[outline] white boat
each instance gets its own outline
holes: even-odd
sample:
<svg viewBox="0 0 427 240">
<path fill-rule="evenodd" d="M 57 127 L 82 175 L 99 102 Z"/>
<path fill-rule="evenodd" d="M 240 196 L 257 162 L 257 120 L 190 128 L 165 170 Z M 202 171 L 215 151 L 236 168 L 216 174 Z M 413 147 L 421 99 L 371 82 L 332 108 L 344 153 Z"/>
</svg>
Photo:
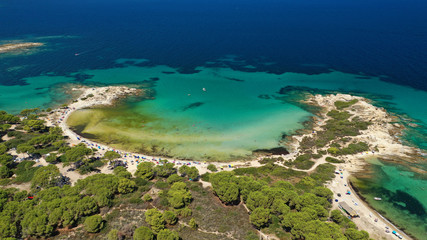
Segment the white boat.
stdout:
<svg viewBox="0 0 427 240">
<path fill-rule="evenodd" d="M 374 196 L 374 200 L 381 201 L 382 199 L 383 198 L 375 197 Z"/>
</svg>

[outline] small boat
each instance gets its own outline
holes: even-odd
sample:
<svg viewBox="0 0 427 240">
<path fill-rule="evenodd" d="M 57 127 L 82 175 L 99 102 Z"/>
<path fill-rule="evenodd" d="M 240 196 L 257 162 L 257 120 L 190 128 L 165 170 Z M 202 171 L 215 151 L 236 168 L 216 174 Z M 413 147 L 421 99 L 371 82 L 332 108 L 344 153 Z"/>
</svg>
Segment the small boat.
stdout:
<svg viewBox="0 0 427 240">
<path fill-rule="evenodd" d="M 374 196 L 374 200 L 381 201 L 382 199 L 383 198 L 375 197 Z"/>
<path fill-rule="evenodd" d="M 202 88 L 202 90 L 206 92 L 206 88 Z"/>
</svg>

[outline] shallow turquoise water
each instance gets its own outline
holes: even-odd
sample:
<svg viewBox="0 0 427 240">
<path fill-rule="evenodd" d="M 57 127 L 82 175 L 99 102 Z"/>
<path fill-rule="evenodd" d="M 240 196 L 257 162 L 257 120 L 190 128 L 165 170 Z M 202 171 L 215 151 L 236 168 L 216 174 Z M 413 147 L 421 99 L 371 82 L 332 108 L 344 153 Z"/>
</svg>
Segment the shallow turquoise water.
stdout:
<svg viewBox="0 0 427 240">
<path fill-rule="evenodd" d="M 357 187 L 365 198 L 367 202 L 386 217 L 419 239 L 426 239 L 427 227 L 427 200 L 427 181 L 416 175 L 408 169 L 398 165 L 389 163 L 375 159 L 370 160 L 372 171 L 367 177 L 365 173 L 355 181 Z M 381 197 L 383 201 L 375 201 L 373 197 Z"/>
<path fill-rule="evenodd" d="M 126 123 L 126 131 L 136 138 L 135 131 L 146 143 L 167 148 L 162 153 L 174 156 L 195 158 L 224 160 L 228 158 L 247 157 L 251 155 L 252 150 L 260 148 L 270 148 L 277 147 L 283 133 L 288 134 L 303 127 L 301 123 L 311 114 L 298 107 L 276 98 L 281 96 L 277 94 L 284 82 L 273 74 L 259 73 L 246 73 L 225 69 L 199 68 L 200 72 L 193 74 L 180 74 L 174 69 L 163 66 L 145 68 L 130 66 L 130 67 L 105 70 L 93 70 L 83 72 L 95 76 L 90 80 L 96 82 L 120 83 L 139 82 L 145 80 L 160 79 L 154 83 L 155 100 L 147 100 L 127 105 L 126 111 L 135 112 L 132 120 L 118 116 L 114 122 L 110 118 L 99 121 L 82 132 L 91 134 L 108 129 L 116 128 L 118 121 L 122 126 L 125 121 L 140 122 L 139 127 L 130 126 Z"/>
<path fill-rule="evenodd" d="M 61 84 L 72 82 L 72 78 L 60 76 L 51 77 L 45 76 L 40 76 L 38 77 L 33 77 L 26 79 L 25 78 L 27 85 L 18 85 L 8 86 L 0 85 L 0 109 L 13 113 L 19 113 L 22 109 L 39 107 L 42 108 L 46 108 L 65 101 L 66 97 L 63 92 L 58 92 L 57 89 Z"/>
<path fill-rule="evenodd" d="M 149 83 L 155 93 L 155 100 L 134 101 L 126 102 L 117 109 L 100 109 L 79 111 L 86 122 L 82 127 L 82 133 L 97 136 L 114 146 L 120 146 L 119 140 L 137 150 L 147 149 L 169 155 L 186 158 L 224 160 L 250 156 L 252 149 L 278 147 L 282 134 L 289 134 L 303 127 L 301 123 L 309 118 L 310 113 L 286 101 L 279 92 L 281 88 L 288 86 L 307 87 L 315 91 L 334 90 L 372 97 L 379 106 L 384 106 L 396 113 L 403 114 L 408 120 L 417 123 L 420 127 L 410 128 L 409 134 L 404 137 L 412 143 L 424 148 L 426 143 L 425 126 L 427 119 L 424 103 L 427 98 L 427 92 L 382 81 L 377 78 L 332 71 L 328 73 L 310 75 L 301 73 L 274 74 L 265 72 L 245 72 L 224 68 L 199 67 L 197 73 L 189 74 L 178 73 L 177 69 L 166 66 L 136 66 L 132 64 L 145 64 L 146 60 L 135 59 L 131 60 L 122 59 L 115 62 L 119 67 L 110 69 L 82 70 L 66 77 L 56 76 L 41 76 L 27 79 L 29 85 L 21 86 L 0 86 L 0 90 L 5 94 L 0 99 L 3 109 L 15 112 L 23 108 L 49 105 L 53 99 L 62 99 L 57 93 L 50 91 L 65 83 L 74 81 L 74 75 L 89 75 L 93 77 L 78 83 L 89 84 L 108 84 Z M 361 193 L 368 198 L 380 191 L 390 197 L 384 197 L 387 201 L 371 203 L 378 209 L 385 211 L 387 216 L 420 238 L 426 220 L 410 211 L 405 205 L 405 201 L 418 202 L 422 210 L 427 208 L 424 186 L 426 181 L 413 176 L 411 172 L 392 165 L 381 165 L 373 170 L 383 177 L 379 178 L 374 175 L 370 178 L 361 180 Z M 425 164 L 419 165 L 425 169 Z"/>
<path fill-rule="evenodd" d="M 127 136 L 123 141 L 143 139 L 145 144 L 163 146 L 179 155 L 205 157 L 203 153 L 219 156 L 245 156 L 253 148 L 276 146 L 281 135 L 302 127 L 301 122 L 311 114 L 295 106 L 271 98 L 280 88 L 288 85 L 357 92 L 378 100 L 377 104 L 414 119 L 422 127 L 410 127 L 403 139 L 427 150 L 425 92 L 383 82 L 375 78 L 367 78 L 341 72 L 355 73 L 362 72 L 370 76 L 380 76 L 387 81 L 426 90 L 427 68 L 426 1 L 246 1 L 196 1 L 192 0 L 176 1 L 113 1 L 53 1 L 5 0 L 0 3 L 0 24 L 0 44 L 9 40 L 40 41 L 46 44 L 37 54 L 17 56 L 0 55 L 0 108 L 17 113 L 23 108 L 42 107 L 59 104 L 67 98 L 59 90 L 62 84 L 70 82 L 87 84 L 139 82 L 155 77 L 161 78 L 156 84 L 157 97 L 155 101 L 128 102 L 117 111 L 95 111 L 96 119 L 86 131 L 96 133 L 111 131 L 111 139 Z M 400 186 L 400 173 L 404 174 L 404 189 L 425 205 L 426 201 L 417 188 L 419 181 L 405 171 L 392 165 L 374 168 L 374 174 L 366 186 L 385 186 L 379 191 L 398 193 L 392 182 Z M 397 213 L 390 216 L 413 226 L 424 226 L 427 219 L 416 218 L 392 204 L 383 201 L 376 204 L 386 211 Z M 163 70 L 176 71 L 159 63 L 180 68 L 180 72 L 192 72 L 196 66 L 222 66 L 222 69 L 204 68 L 197 74 L 162 74 Z M 226 78 L 248 79 L 246 82 L 226 82 Z M 247 71 L 260 71 L 252 73 L 233 71 L 226 67 Z M 368 194 L 370 188 L 364 188 L 361 193 Z M 280 73 L 289 72 L 280 76 L 266 72 Z M 338 70 L 323 74 L 330 68 Z M 207 87 L 206 94 L 199 89 Z M 238 56 L 223 56 L 231 53 Z M 102 70 L 80 70 L 85 68 Z M 50 72 L 53 76 L 44 76 Z"/>
<path fill-rule="evenodd" d="M 427 95 L 425 91 L 415 89 L 381 81 L 377 78 L 337 72 L 309 75 L 301 73 L 285 73 L 280 75 L 263 72 L 245 72 L 224 68 L 199 67 L 197 73 L 189 74 L 178 73 L 176 69 L 166 66 L 151 66 L 143 67 L 131 65 L 147 62 L 143 59 L 119 59 L 115 62 L 122 67 L 117 68 L 90 70 L 83 70 L 67 77 L 55 76 L 41 76 L 27 79 L 28 86 L 0 86 L 0 91 L 5 93 L 0 98 L 3 109 L 14 112 L 24 108 L 49 105 L 53 99 L 58 99 L 58 94 L 54 94 L 48 89 L 73 80 L 72 76 L 81 75 L 93 76 L 88 80 L 82 82 L 86 84 L 118 84 L 151 82 L 155 91 L 155 100 L 147 100 L 126 105 L 126 110 L 135 114 L 133 122 L 141 120 L 141 124 L 131 130 L 150 134 L 143 139 L 157 145 L 165 145 L 169 155 L 191 157 L 187 152 L 198 152 L 195 156 L 199 157 L 204 154 L 206 148 L 219 150 L 233 155 L 233 150 L 239 156 L 249 155 L 251 151 L 260 148 L 276 147 L 283 134 L 289 134 L 302 127 L 301 123 L 309 117 L 309 113 L 298 107 L 282 100 L 283 95 L 279 94 L 280 89 L 287 86 L 300 86 L 320 90 L 333 90 L 372 95 L 378 100 L 397 112 L 404 113 L 421 126 L 425 126 L 427 111 L 421 111 Z M 425 128 L 414 129 L 420 134 L 414 143 L 422 147 L 425 142 Z M 164 136 L 174 134 L 175 139 L 160 139 L 156 136 Z M 97 122 L 104 125 L 115 121 L 105 120 Z M 176 144 L 185 140 L 188 144 Z M 91 132 L 86 128 L 85 133 Z"/>
</svg>

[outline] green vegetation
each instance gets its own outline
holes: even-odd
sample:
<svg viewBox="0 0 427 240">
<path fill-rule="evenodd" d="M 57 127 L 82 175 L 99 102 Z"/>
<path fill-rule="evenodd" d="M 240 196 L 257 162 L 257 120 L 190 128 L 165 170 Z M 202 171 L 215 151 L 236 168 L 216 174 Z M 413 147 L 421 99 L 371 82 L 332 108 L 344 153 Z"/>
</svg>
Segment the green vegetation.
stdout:
<svg viewBox="0 0 427 240">
<path fill-rule="evenodd" d="M 165 211 L 164 214 L 164 218 L 167 224 L 171 225 L 175 225 L 177 223 L 178 219 L 176 215 L 173 211 Z"/>
<path fill-rule="evenodd" d="M 154 236 L 155 237 L 153 233 L 150 229 L 150 228 L 142 226 L 136 229 L 133 236 L 133 240 L 154 240 Z"/>
<path fill-rule="evenodd" d="M 165 162 L 161 164 L 156 166 L 154 169 L 155 174 L 158 176 L 166 178 L 173 174 L 177 172 L 176 168 L 174 168 L 174 163 L 171 163 Z"/>
<path fill-rule="evenodd" d="M 25 109 L 21 110 L 20 114 L 18 114 L 24 117 L 28 117 L 32 115 L 34 116 L 34 114 L 36 114 L 40 112 L 40 109 L 39 108 L 36 108 L 32 109 Z"/>
<path fill-rule="evenodd" d="M 369 149 L 369 147 L 367 143 L 363 142 L 359 142 L 357 143 L 353 143 L 348 145 L 348 147 L 344 148 L 339 151 L 339 154 L 342 155 L 354 154 L 366 151 L 370 150 Z"/>
<path fill-rule="evenodd" d="M 33 178 L 34 175 L 38 168 L 39 167 L 32 167 L 36 164 L 35 163 L 34 161 L 23 161 L 19 163 L 14 170 L 16 177 L 13 181 L 14 182 L 18 184 L 26 182 L 30 182 Z"/>
<path fill-rule="evenodd" d="M 90 233 L 94 233 L 98 232 L 102 229 L 103 225 L 102 218 L 100 215 L 94 215 L 87 218 L 86 219 L 84 223 L 85 230 Z"/>
<path fill-rule="evenodd" d="M 122 166 L 118 166 L 113 170 L 113 174 L 118 177 L 123 178 L 129 179 L 132 178 L 132 174 L 126 170 L 127 169 Z"/>
<path fill-rule="evenodd" d="M 369 145 L 364 142 L 360 142 L 356 143 L 352 143 L 348 145 L 349 146 L 341 149 L 335 147 L 331 147 L 327 149 L 328 153 L 335 155 L 346 155 L 355 154 L 369 150 Z"/>
<path fill-rule="evenodd" d="M 107 239 L 110 240 L 118 240 L 118 236 L 119 232 L 117 229 L 112 229 L 107 235 Z"/>
<path fill-rule="evenodd" d="M 277 236 L 282 239 L 369 239 L 367 233 L 356 229 L 354 224 L 338 211 L 330 212 L 332 193 L 323 183 L 335 177 L 333 164 L 320 164 L 311 174 L 286 168 L 274 164 L 278 159 L 263 159 L 264 166 L 256 168 L 242 168 L 214 173 L 218 171 L 214 165 L 207 166 L 211 172 L 200 176 L 196 167 L 184 165 L 178 169 L 174 164 L 165 161 L 156 166 L 149 162 L 140 162 L 134 176 L 123 167 L 116 167 L 111 174 L 96 174 L 77 181 L 72 187 L 54 163 L 72 164 L 81 173 L 91 172 L 108 161 L 115 161 L 119 156 L 115 151 L 106 152 L 102 158 L 94 158 L 95 151 L 83 144 L 68 146 L 59 127 L 46 127 L 37 115 L 38 109 L 23 111 L 24 120 L 0 111 L 0 124 L 2 133 L 11 139 L 0 143 L 0 176 L 4 184 L 31 182 L 30 192 L 13 189 L 0 189 L 0 238 L 49 238 L 55 235 L 67 235 L 62 229 L 73 229 L 74 239 L 170 239 L 224 239 L 229 233 L 236 239 L 257 239 L 255 228 Z M 365 124 L 349 120 L 348 112 L 331 112 L 333 128 L 317 135 L 327 137 L 352 132 L 341 128 L 341 126 L 357 129 Z M 336 148 L 335 155 L 364 151 L 369 147 L 364 143 L 337 140 L 327 148 Z M 289 164 L 301 169 L 309 169 L 315 163 L 311 160 L 321 158 L 327 152 L 321 151 L 305 151 Z M 29 158 L 16 163 L 8 152 L 13 148 Z M 211 182 L 213 190 L 205 189 L 195 180 L 199 178 Z M 43 157 L 52 165 L 38 166 L 32 159 Z M 303 139 L 304 144 L 317 146 L 319 138 Z M 340 160 L 327 156 L 326 161 L 335 162 Z M 219 233 L 213 235 L 200 230 Z M 74 228 L 82 223 L 84 228 Z M 326 222 L 329 217 L 334 222 Z"/>
<path fill-rule="evenodd" d="M 335 166 L 331 164 L 327 163 L 325 164 L 320 164 L 320 165 L 316 167 L 315 171 L 312 173 L 311 173 L 310 177 L 316 181 L 316 185 L 322 185 L 326 182 L 334 178 L 335 176 L 334 172 L 335 170 Z"/>
<path fill-rule="evenodd" d="M 218 171 L 215 165 L 213 164 L 209 164 L 207 168 L 209 170 L 212 172 L 217 172 Z"/>
<path fill-rule="evenodd" d="M 54 165 L 47 165 L 49 166 L 39 168 L 35 171 L 34 176 L 32 179 L 32 185 L 31 183 L 32 188 L 47 188 L 56 186 L 59 181 L 60 175 L 59 169 Z"/>
<path fill-rule="evenodd" d="M 122 178 L 124 177 L 120 178 L 118 183 L 117 192 L 121 194 L 125 194 L 133 192 L 135 190 L 136 186 L 135 182 L 126 178 Z"/>
<path fill-rule="evenodd" d="M 324 134 L 329 137 L 328 134 L 334 134 L 330 140 L 335 139 L 338 137 L 352 136 L 356 136 L 360 134 L 359 130 L 366 130 L 368 125 L 371 123 L 358 121 L 354 119 L 352 120 L 354 121 L 347 120 L 335 119 L 331 119 L 326 122 L 326 123 L 325 127 L 326 131 Z"/>
<path fill-rule="evenodd" d="M 149 202 L 153 200 L 151 196 L 152 195 L 146 194 L 143 196 L 143 199 L 145 202 Z"/>
<path fill-rule="evenodd" d="M 210 177 L 210 182 L 211 182 L 214 189 L 215 194 L 220 198 L 220 200 L 226 204 L 234 204 L 239 202 L 239 189 L 237 183 L 237 178 L 235 178 L 233 173 L 225 172 L 218 172 L 220 173 L 212 174 Z"/>
<path fill-rule="evenodd" d="M 346 120 L 351 117 L 351 114 L 346 111 L 342 111 L 332 110 L 328 112 L 327 115 L 328 116 L 336 120 Z"/>
<path fill-rule="evenodd" d="M 184 165 L 179 168 L 179 171 L 182 176 L 186 176 L 189 180 L 197 180 L 197 179 L 199 176 L 199 172 L 197 168 L 193 166 L 191 167 L 186 166 L 188 165 Z"/>
<path fill-rule="evenodd" d="M 345 163 L 343 162 L 345 161 L 341 160 L 331 157 L 326 157 L 325 160 L 330 163 Z"/>
<path fill-rule="evenodd" d="M 157 240 L 179 240 L 180 238 L 178 234 L 178 233 L 175 232 L 168 229 L 163 229 L 165 230 L 161 230 L 157 236 Z"/>
<path fill-rule="evenodd" d="M 108 151 L 104 154 L 103 158 L 110 161 L 114 160 L 121 157 L 120 154 L 114 151 Z"/>
<path fill-rule="evenodd" d="M 304 155 L 299 155 L 292 163 L 296 168 L 301 169 L 310 169 L 314 164 L 314 162 L 310 160 L 312 157 L 312 155 L 310 154 L 302 154 Z"/>
<path fill-rule="evenodd" d="M 171 185 L 176 182 L 180 182 L 183 181 L 184 178 L 177 175 L 177 174 L 174 174 L 170 175 L 167 179 L 167 183 Z"/>
<path fill-rule="evenodd" d="M 271 217 L 270 210 L 262 207 L 258 207 L 252 212 L 250 216 L 250 220 L 253 225 L 259 229 L 260 228 L 267 226 L 270 221 Z"/>
<path fill-rule="evenodd" d="M 330 214 L 330 217 L 332 221 L 336 223 L 345 228 L 349 229 L 351 228 L 356 229 L 356 226 L 352 221 L 342 214 L 340 210 L 332 210 Z"/>
<path fill-rule="evenodd" d="M 159 231 L 164 229 L 165 227 L 166 222 L 164 218 L 162 213 L 158 210 L 154 208 L 155 209 L 150 209 L 145 212 L 145 221 L 150 225 L 152 230 L 154 233 L 158 233 Z"/>
<path fill-rule="evenodd" d="M 273 180 L 273 179 L 290 180 L 302 177 L 306 175 L 306 173 L 299 171 L 297 171 L 283 167 L 273 164 L 270 163 L 260 167 L 240 168 L 233 170 L 234 173 L 238 176 L 246 175 L 247 176 L 252 176 L 263 180 L 269 182 Z M 211 174 L 210 177 L 215 174 Z"/>
<path fill-rule="evenodd" d="M 319 239 L 347 239 L 343 233 L 348 226 L 341 226 L 337 224 L 326 222 L 329 216 L 330 200 L 333 195 L 331 191 L 323 186 L 324 182 L 329 180 L 334 176 L 333 172 L 335 168 L 330 164 L 324 164 L 318 166 L 314 172 L 309 176 L 302 177 L 293 185 L 286 181 L 276 179 L 276 180 L 271 179 L 266 182 L 266 174 L 260 174 L 260 171 L 236 169 L 234 172 L 244 172 L 245 176 L 238 177 L 232 172 L 222 172 L 210 175 L 210 179 L 215 193 L 224 204 L 233 205 L 237 204 L 242 200 L 251 212 L 250 215 L 250 221 L 257 229 L 269 228 L 272 223 L 272 219 L 275 219 L 275 233 L 286 235 L 286 231 L 292 234 L 294 238 L 301 239 L 311 239 L 315 236 Z"/>
<path fill-rule="evenodd" d="M 194 218 L 191 218 L 189 222 L 189 226 L 193 229 L 197 229 L 198 226 Z"/>
<path fill-rule="evenodd" d="M 135 173 L 135 176 L 147 180 L 151 180 L 156 176 L 166 178 L 168 178 L 170 182 L 175 182 L 175 180 L 179 181 L 180 177 L 176 174 L 177 170 L 174 163 L 170 163 L 164 160 L 160 165 L 154 166 L 154 163 L 148 162 L 143 162 L 139 164 Z M 189 167 L 185 165 L 180 168 L 180 173 L 187 176 L 189 178 L 196 179 L 199 175 L 199 171 L 194 167 Z M 174 176 L 173 177 L 169 179 L 170 176 Z"/>
<path fill-rule="evenodd" d="M 181 182 L 177 182 L 173 184 L 168 192 L 168 198 L 167 198 L 170 204 L 173 208 L 178 209 L 182 208 L 186 206 L 191 202 L 192 198 L 191 192 L 189 192 L 187 187 L 185 183 Z"/>
<path fill-rule="evenodd" d="M 357 98 L 347 102 L 342 101 L 338 101 L 334 102 L 335 107 L 338 109 L 343 109 L 351 106 L 358 102 Z"/>
<path fill-rule="evenodd" d="M 135 173 L 135 176 L 147 180 L 151 180 L 154 176 L 154 163 L 148 162 L 143 162 L 138 165 L 137 170 Z"/>
<path fill-rule="evenodd" d="M 72 147 L 65 151 L 65 152 L 61 157 L 62 162 L 74 162 L 81 161 L 85 160 L 88 155 L 92 153 L 92 151 L 89 147 L 88 149 L 85 144 L 81 143 L 77 145 L 73 147 Z"/>
<path fill-rule="evenodd" d="M 369 239 L 369 233 L 363 230 L 361 231 L 359 231 L 353 228 L 347 228 L 345 232 L 345 236 L 350 240 L 368 239 Z"/>
<path fill-rule="evenodd" d="M 19 192 L 12 190 L 0 190 L 0 221 L 5 221 L 9 224 L 4 225 L 7 229 L 0 232 L 0 238 L 13 237 L 21 235 L 25 237 L 33 236 L 44 237 L 51 236 L 57 228 L 74 227 L 84 219 L 84 230 L 93 233 L 98 232 L 104 227 L 104 222 L 100 215 L 96 215 L 101 207 L 110 206 L 114 204 L 114 197 L 120 194 L 129 194 L 136 190 L 135 181 L 125 178 L 121 178 L 113 175 L 101 174 L 94 175 L 78 181 L 73 188 L 68 185 L 57 186 L 58 170 L 55 165 L 49 165 L 37 169 L 32 180 L 33 191 L 32 196 L 32 200 L 26 200 L 29 193 L 25 192 Z M 20 226 L 16 229 L 14 226 Z"/>
<path fill-rule="evenodd" d="M 327 121 L 322 131 L 315 132 L 311 137 L 305 136 L 300 143 L 300 147 L 303 153 L 296 158 L 293 162 L 286 162 L 285 165 L 292 166 L 302 169 L 308 169 L 314 164 L 310 159 L 316 159 L 321 157 L 327 153 L 335 156 L 355 154 L 370 150 L 369 145 L 364 142 L 356 142 L 350 137 L 360 135 L 360 130 L 366 130 L 370 123 L 361 121 L 357 116 L 353 117 L 348 111 L 339 111 L 354 104 L 358 101 L 356 99 L 355 101 L 343 102 L 338 101 L 334 103 L 338 110 L 332 110 L 327 113 L 327 116 L 331 118 Z M 344 161 L 328 156 L 324 159 L 330 163 L 343 163 Z M 317 154 L 313 154 L 313 152 L 317 152 Z"/>
</svg>

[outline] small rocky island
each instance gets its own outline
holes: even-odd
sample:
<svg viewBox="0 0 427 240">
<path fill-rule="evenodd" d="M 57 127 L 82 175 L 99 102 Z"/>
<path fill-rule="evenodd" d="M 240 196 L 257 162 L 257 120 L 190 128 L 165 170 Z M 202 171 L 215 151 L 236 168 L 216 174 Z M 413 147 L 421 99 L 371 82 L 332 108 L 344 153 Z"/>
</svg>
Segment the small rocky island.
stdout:
<svg viewBox="0 0 427 240">
<path fill-rule="evenodd" d="M 25 43 L 11 43 L 0 45 L 0 54 L 14 51 L 19 50 L 24 50 L 37 47 L 43 46 L 45 44 L 38 42 L 27 42 Z"/>
</svg>

